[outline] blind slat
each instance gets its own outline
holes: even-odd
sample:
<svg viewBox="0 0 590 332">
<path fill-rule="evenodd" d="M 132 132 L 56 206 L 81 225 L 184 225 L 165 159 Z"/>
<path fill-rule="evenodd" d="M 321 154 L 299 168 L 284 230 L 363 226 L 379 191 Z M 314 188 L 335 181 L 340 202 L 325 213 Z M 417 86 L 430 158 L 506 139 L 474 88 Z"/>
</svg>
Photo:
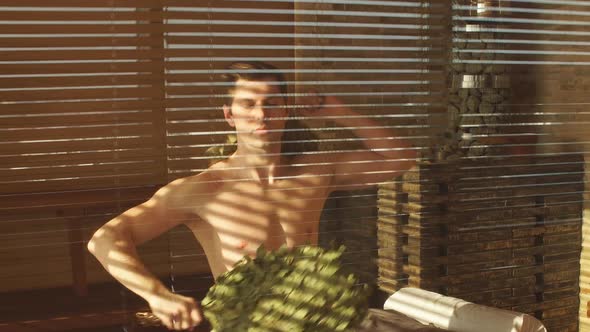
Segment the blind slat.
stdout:
<svg viewBox="0 0 590 332">
<path fill-rule="evenodd" d="M 38 114 L 27 113 L 27 122 L 23 121 L 22 114 L 16 114 L 10 117 L 4 114 L 0 123 L 0 130 L 11 128 L 37 128 L 57 126 L 64 127 L 72 127 L 94 125 L 99 125 L 120 124 L 137 122 L 138 123 L 143 123 L 152 121 L 154 117 L 153 111 L 136 111 L 132 112 L 107 112 L 95 114 L 80 112 L 76 114 L 68 115 L 54 115 L 50 116 Z"/>
<path fill-rule="evenodd" d="M 312 89 L 322 86 L 332 87 L 330 88 L 326 88 L 326 93 L 333 92 L 372 92 L 377 92 L 381 91 L 386 92 L 418 92 L 423 91 L 421 87 L 425 88 L 428 83 L 400 84 L 391 84 L 387 85 L 377 84 L 365 84 L 361 81 L 357 82 L 352 82 L 348 84 L 338 85 L 324 85 L 320 82 L 314 81 L 309 81 L 309 85 L 304 82 L 300 82 L 301 86 L 305 86 Z M 174 99 L 174 96 L 187 96 L 209 94 L 213 91 L 210 87 L 171 87 L 167 89 L 170 97 L 166 101 L 166 106 L 169 107 L 195 106 L 194 103 L 198 101 L 190 98 Z M 222 86 L 216 91 L 225 92 Z M 431 85 L 434 87 L 442 87 L 442 83 L 438 85 Z"/>
<path fill-rule="evenodd" d="M 276 36 L 276 37 L 264 35 L 260 36 L 221 37 L 217 37 L 212 40 L 206 36 L 177 36 L 173 35 L 166 38 L 168 45 L 176 47 L 193 47 L 197 45 L 201 47 L 207 46 L 212 48 L 221 47 L 228 47 L 235 46 L 236 48 L 249 46 L 252 47 L 258 46 L 279 45 L 282 47 L 299 48 L 313 47 L 322 48 L 317 46 L 317 40 L 325 38 L 317 37 L 304 39 L 297 36 L 299 40 L 298 44 L 294 46 L 294 40 L 297 35 L 285 36 Z M 348 34 L 338 34 L 333 38 L 328 37 L 325 39 L 331 39 L 330 47 L 384 47 L 383 45 L 385 40 L 376 38 L 371 38 L 379 35 L 367 35 L 367 40 L 360 37 L 353 38 Z M 423 37 L 409 36 L 404 40 L 402 35 L 399 39 L 395 41 L 396 47 L 417 47 L 417 39 Z M 349 38 L 342 38 L 346 36 Z"/>
<path fill-rule="evenodd" d="M 243 59 L 235 57 L 225 57 L 215 59 L 216 61 L 209 63 L 203 59 L 199 61 L 191 59 L 175 60 L 171 59 L 165 65 L 166 69 L 171 71 L 176 70 L 215 70 L 222 71 L 234 58 L 236 62 Z M 408 61 L 403 62 L 399 60 L 389 62 L 385 57 L 371 62 L 371 69 L 408 70 L 416 70 L 421 71 L 425 70 L 423 62 L 412 60 L 410 57 Z M 361 65 L 357 57 L 351 58 L 331 58 L 332 65 L 330 69 L 338 70 L 347 69 L 353 69 L 362 70 L 367 68 Z M 283 66 L 289 66 L 289 62 L 297 60 L 301 61 L 308 60 L 304 58 L 286 57 L 282 58 L 278 57 L 271 57 L 266 56 L 261 59 L 264 60 L 284 63 Z M 299 70 L 287 68 L 285 71 L 306 74 L 305 70 L 315 70 L 312 68 L 302 68 Z M 427 67 L 431 70 L 436 70 L 441 71 L 443 64 L 432 64 Z M 317 74 L 324 74 L 323 69 L 315 69 Z M 321 57 L 309 58 L 310 62 L 321 59 Z M 255 59 L 249 57 L 245 59 Z"/>
<path fill-rule="evenodd" d="M 4 156 L 0 156 L 0 161 L 3 168 L 27 167 L 44 166 L 54 163 L 59 165 L 76 164 L 88 164 L 95 163 L 99 160 L 107 161 L 116 155 L 118 160 L 124 161 L 127 160 L 156 160 L 161 152 L 157 149 L 143 148 L 137 149 L 120 147 L 113 144 L 111 147 L 99 152 L 90 150 L 87 151 L 67 152 L 62 153 L 45 151 L 32 154 L 22 151 L 18 154 Z M 128 145 L 123 142 L 123 146 Z M 26 154 L 26 161 L 24 157 Z"/>
<path fill-rule="evenodd" d="M 135 50 L 127 50 L 114 49 L 110 50 L 77 50 L 77 52 L 56 50 L 28 51 L 14 51 L 4 52 L 0 54 L 0 61 L 34 61 L 57 60 L 69 60 L 72 62 L 78 62 L 82 60 L 131 60 L 136 61 L 141 60 L 158 59 L 162 57 L 163 51 L 158 49 L 146 50 L 139 49 Z"/>
<path fill-rule="evenodd" d="M 114 58 L 112 62 L 96 63 L 79 63 L 71 62 L 66 64 L 34 63 L 18 63 L 4 64 L 0 63 L 0 72 L 4 75 L 40 75 L 63 74 L 90 73 L 112 74 L 125 73 L 152 73 L 163 65 L 163 60 L 152 60 L 148 62 L 128 62 L 118 63 Z"/>
<path fill-rule="evenodd" d="M 49 47 L 53 48 L 68 47 L 120 47 L 124 46 L 131 47 L 153 47 L 157 48 L 162 46 L 161 40 L 147 37 L 98 37 L 94 36 L 82 37 L 33 37 L 29 38 L 9 37 L 0 38 L 0 47 L 5 48 L 44 48 Z"/>
<path fill-rule="evenodd" d="M 114 177 L 119 174 L 144 173 L 154 174 L 158 171 L 154 164 L 155 160 L 142 160 L 136 161 L 123 160 L 116 162 L 106 162 L 102 165 L 59 165 L 43 167 L 28 168 L 22 167 L 18 169 L 8 170 L 0 169 L 0 179 L 10 179 L 0 181 L 1 184 L 5 184 L 25 182 L 40 180 L 47 181 L 54 179 L 64 179 L 73 178 L 74 180 L 78 178 L 101 177 L 101 176 Z"/>
<path fill-rule="evenodd" d="M 113 111 L 122 111 L 151 110 L 158 107 L 154 103 L 153 98 L 140 100 L 127 100 L 123 101 L 113 100 L 112 90 L 104 101 L 73 101 L 63 102 L 57 101 L 53 102 L 49 101 L 40 103 L 35 103 L 23 101 L 22 103 L 9 105 L 0 105 L 1 114 L 6 116 L 30 114 L 35 115 L 50 114 L 76 114 L 80 113 L 89 115 L 99 113 L 107 114 Z"/>
<path fill-rule="evenodd" d="M 144 21 L 154 21 L 161 20 L 162 16 L 161 12 L 132 10 L 134 11 L 118 11 L 115 9 L 108 11 L 86 11 L 82 10 L 72 11 L 43 11 L 43 7 L 38 7 L 33 10 L 23 11 L 0 11 L 0 21 L 62 21 L 68 24 L 79 21 L 102 21 L 114 24 L 118 21 L 127 21 L 131 20 Z"/>
<path fill-rule="evenodd" d="M 37 101 L 46 100 L 48 101 L 63 100 L 98 99 L 134 98 L 151 98 L 159 95 L 160 89 L 148 86 L 139 88 L 132 87 L 126 88 L 91 88 L 89 87 L 77 89 L 44 90 L 18 91 L 0 91 L 0 99 L 6 101 Z"/>
<path fill-rule="evenodd" d="M 153 185 L 144 185 L 125 188 L 104 188 L 93 190 L 82 190 L 79 188 L 72 190 L 63 191 L 55 190 L 44 193 L 26 192 L 18 194 L 1 195 L 2 199 L 0 205 L 0 211 L 22 212 L 34 212 L 34 215 L 41 215 L 44 210 L 60 208 L 63 209 L 70 208 L 74 210 L 86 206 L 92 207 L 96 209 L 103 207 L 113 207 L 129 205 L 147 199 L 149 195 L 154 193 L 157 188 Z"/>
<path fill-rule="evenodd" d="M 32 139 L 28 141 L 20 141 L 1 145 L 2 154 L 6 156 L 22 155 L 26 159 L 29 154 L 45 154 L 58 156 L 57 158 L 64 153 L 69 153 L 74 154 L 105 150 L 112 151 L 112 155 L 116 155 L 117 151 L 120 149 L 124 150 L 129 149 L 156 149 L 158 141 L 151 135 L 138 135 L 135 137 L 118 137 L 113 135 L 109 137 L 88 138 L 84 140 L 67 139 L 50 141 L 40 141 Z"/>
<path fill-rule="evenodd" d="M 390 81 L 394 82 L 393 77 L 397 81 L 414 81 L 418 78 L 422 80 L 430 80 L 440 78 L 441 73 L 396 73 L 393 68 L 390 72 L 381 73 L 371 72 L 371 70 L 365 70 L 359 69 L 358 72 L 354 72 L 332 73 L 328 72 L 325 74 L 331 74 L 336 80 L 340 77 L 343 77 L 342 81 L 350 81 L 354 82 L 356 77 L 360 85 L 365 80 L 367 80 L 367 75 L 371 75 L 371 79 L 378 81 Z M 165 75 L 167 82 L 171 84 L 178 83 L 203 82 L 219 82 L 219 78 L 212 78 L 210 73 L 204 73 L 202 74 L 169 74 Z M 317 74 L 321 74 L 321 72 L 316 73 L 302 74 L 299 77 L 302 82 L 308 81 L 313 82 Z M 0 87 L 2 83 L 0 78 Z"/>
<path fill-rule="evenodd" d="M 49 24 L 0 24 L 0 28 L 3 34 L 26 34 L 64 34 L 68 35 L 77 34 L 111 34 L 124 33 L 145 34 L 150 33 L 154 34 L 161 33 L 163 28 L 162 25 L 156 24 L 122 24 L 112 25 L 105 22 L 102 24 L 57 24 L 53 25 Z"/>
<path fill-rule="evenodd" d="M 70 128 L 40 129 L 16 129 L 8 131 L 3 130 L 4 142 L 17 142 L 20 140 L 42 140 L 65 139 L 80 139 L 98 137 L 109 137 L 145 135 L 151 135 L 154 129 L 151 123 L 129 124 L 118 124 L 117 122 L 107 125 L 95 126 L 89 125 L 84 128 Z"/>
<path fill-rule="evenodd" d="M 38 77 L 30 78 L 26 77 L 8 78 L 0 78 L 0 89 L 31 88 L 68 87 L 99 86 L 130 85 L 150 85 L 157 84 L 157 80 L 162 79 L 157 75 L 149 73 L 145 74 L 137 73 L 136 74 L 126 75 L 108 76 L 104 75 L 98 76 L 66 77 Z"/>
<path fill-rule="evenodd" d="M 0 194 L 12 194 L 36 192 L 41 193 L 45 192 L 64 191 L 74 190 L 80 188 L 92 188 L 96 189 L 107 188 L 119 188 L 146 185 L 156 185 L 160 186 L 164 185 L 166 181 L 162 180 L 162 176 L 153 169 L 149 172 L 135 172 L 127 174 L 118 174 L 108 173 L 101 176 L 94 176 L 86 178 L 77 178 L 74 176 L 70 176 L 59 179 L 32 182 L 2 183 L 2 190 Z M 84 207 L 89 205 L 89 202 L 81 203 L 78 198 L 74 196 L 69 202 L 63 202 L 62 206 L 71 208 L 78 206 Z M 56 206 L 52 206 L 50 209 L 56 210 Z M 29 202 L 29 207 L 36 205 Z M 139 200 L 137 204 L 142 203 Z M 117 201 L 116 197 L 113 201 Z"/>
<path fill-rule="evenodd" d="M 102 0 L 89 0 L 82 2 L 75 0 L 53 0 L 49 2 L 41 0 L 20 0 L 17 2 L 10 0 L 0 0 L 0 6 L 5 7 L 57 7 L 80 8 L 93 7 L 98 8 L 102 7 L 109 8 L 129 8 L 133 9 L 140 8 L 159 8 L 161 1 L 159 0 L 110 0 L 106 1 Z"/>
</svg>

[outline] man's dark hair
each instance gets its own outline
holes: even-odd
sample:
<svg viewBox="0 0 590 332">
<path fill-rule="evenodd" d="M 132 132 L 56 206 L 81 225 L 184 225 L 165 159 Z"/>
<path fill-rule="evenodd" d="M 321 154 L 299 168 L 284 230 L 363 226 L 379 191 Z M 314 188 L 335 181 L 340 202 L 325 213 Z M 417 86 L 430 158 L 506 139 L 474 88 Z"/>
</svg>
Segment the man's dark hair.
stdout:
<svg viewBox="0 0 590 332">
<path fill-rule="evenodd" d="M 230 95 L 235 87 L 235 83 L 240 79 L 251 81 L 258 81 L 268 79 L 275 81 L 279 88 L 282 97 L 286 100 L 287 98 L 287 84 L 283 73 L 276 67 L 267 63 L 256 61 L 250 61 L 246 62 L 235 62 L 225 68 L 228 72 L 222 74 L 222 79 L 227 82 L 234 83 L 228 90 Z M 232 96 L 228 98 L 231 105 Z"/>
</svg>

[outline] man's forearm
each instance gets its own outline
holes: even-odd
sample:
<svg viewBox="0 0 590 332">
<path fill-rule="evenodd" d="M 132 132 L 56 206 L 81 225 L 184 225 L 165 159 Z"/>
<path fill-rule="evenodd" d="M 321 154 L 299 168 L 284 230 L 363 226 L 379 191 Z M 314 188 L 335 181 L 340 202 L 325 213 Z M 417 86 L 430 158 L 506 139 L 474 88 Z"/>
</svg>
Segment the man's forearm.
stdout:
<svg viewBox="0 0 590 332">
<path fill-rule="evenodd" d="M 350 128 L 354 135 L 363 139 L 363 144 L 367 149 L 380 155 L 388 159 L 397 159 L 401 158 L 408 159 L 413 159 L 417 156 L 409 143 L 404 139 L 396 134 L 395 131 L 382 124 L 367 117 L 359 116 L 360 115 L 347 107 L 337 107 L 332 110 L 331 114 L 336 115 L 335 121 L 339 126 Z"/>
<path fill-rule="evenodd" d="M 124 286 L 149 302 L 152 297 L 168 292 L 168 290 L 161 282 L 161 281 L 150 272 L 141 261 L 137 253 L 135 245 L 131 240 L 127 239 L 123 236 L 108 235 L 104 235 L 99 238 L 93 238 L 88 245 L 89 250 L 109 273 Z"/>
</svg>

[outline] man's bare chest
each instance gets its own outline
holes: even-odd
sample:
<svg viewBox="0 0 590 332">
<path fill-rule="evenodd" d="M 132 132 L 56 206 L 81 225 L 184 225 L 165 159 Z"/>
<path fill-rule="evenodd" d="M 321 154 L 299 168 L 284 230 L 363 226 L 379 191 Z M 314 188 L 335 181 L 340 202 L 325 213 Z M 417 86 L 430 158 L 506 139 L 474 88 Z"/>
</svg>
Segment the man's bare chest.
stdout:
<svg viewBox="0 0 590 332">
<path fill-rule="evenodd" d="M 224 184 L 223 188 L 212 195 L 200 209 L 199 215 L 206 224 L 221 237 L 240 239 L 247 237 L 254 242 L 271 244 L 284 243 L 291 235 L 295 236 L 299 232 L 313 231 L 319 219 L 327 194 L 326 187 L 319 181 L 303 181 L 299 179 L 278 181 L 274 184 L 266 187 L 254 182 L 238 182 Z"/>
<path fill-rule="evenodd" d="M 320 179 L 299 180 L 278 181 L 270 187 L 251 182 L 228 182 L 210 194 L 204 203 L 192 209 L 195 221 L 187 224 L 191 229 L 203 248 L 214 271 L 223 271 L 245 255 L 254 255 L 257 248 L 261 245 L 273 250 L 285 244 L 291 247 L 309 243 L 317 243 L 320 216 L 329 191 Z"/>
<path fill-rule="evenodd" d="M 274 185 L 265 187 L 259 184 L 250 182 L 242 182 L 226 184 L 222 189 L 213 194 L 201 208 L 199 213 L 204 219 L 209 221 L 224 220 L 237 222 L 244 221 L 261 226 L 267 224 L 272 220 L 278 221 L 291 219 L 295 216 L 312 213 L 322 208 L 326 197 L 326 190 L 318 185 L 314 186 L 304 185 L 297 181 L 281 181 Z"/>
</svg>

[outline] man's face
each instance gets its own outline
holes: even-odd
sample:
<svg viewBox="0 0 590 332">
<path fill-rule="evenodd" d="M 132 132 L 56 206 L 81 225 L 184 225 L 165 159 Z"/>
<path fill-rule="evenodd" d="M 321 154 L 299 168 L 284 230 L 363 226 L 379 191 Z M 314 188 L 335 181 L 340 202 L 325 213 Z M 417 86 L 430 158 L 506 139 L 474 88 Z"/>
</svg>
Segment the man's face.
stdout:
<svg viewBox="0 0 590 332">
<path fill-rule="evenodd" d="M 288 113 L 285 102 L 285 98 L 280 95 L 280 88 L 271 80 L 262 80 L 252 81 L 239 79 L 236 83 L 233 93 L 233 100 L 230 106 L 224 106 L 224 114 L 227 121 L 231 126 L 236 128 L 238 140 L 241 144 L 245 144 L 253 148 L 263 149 L 273 143 L 280 145 L 282 135 Z"/>
</svg>

